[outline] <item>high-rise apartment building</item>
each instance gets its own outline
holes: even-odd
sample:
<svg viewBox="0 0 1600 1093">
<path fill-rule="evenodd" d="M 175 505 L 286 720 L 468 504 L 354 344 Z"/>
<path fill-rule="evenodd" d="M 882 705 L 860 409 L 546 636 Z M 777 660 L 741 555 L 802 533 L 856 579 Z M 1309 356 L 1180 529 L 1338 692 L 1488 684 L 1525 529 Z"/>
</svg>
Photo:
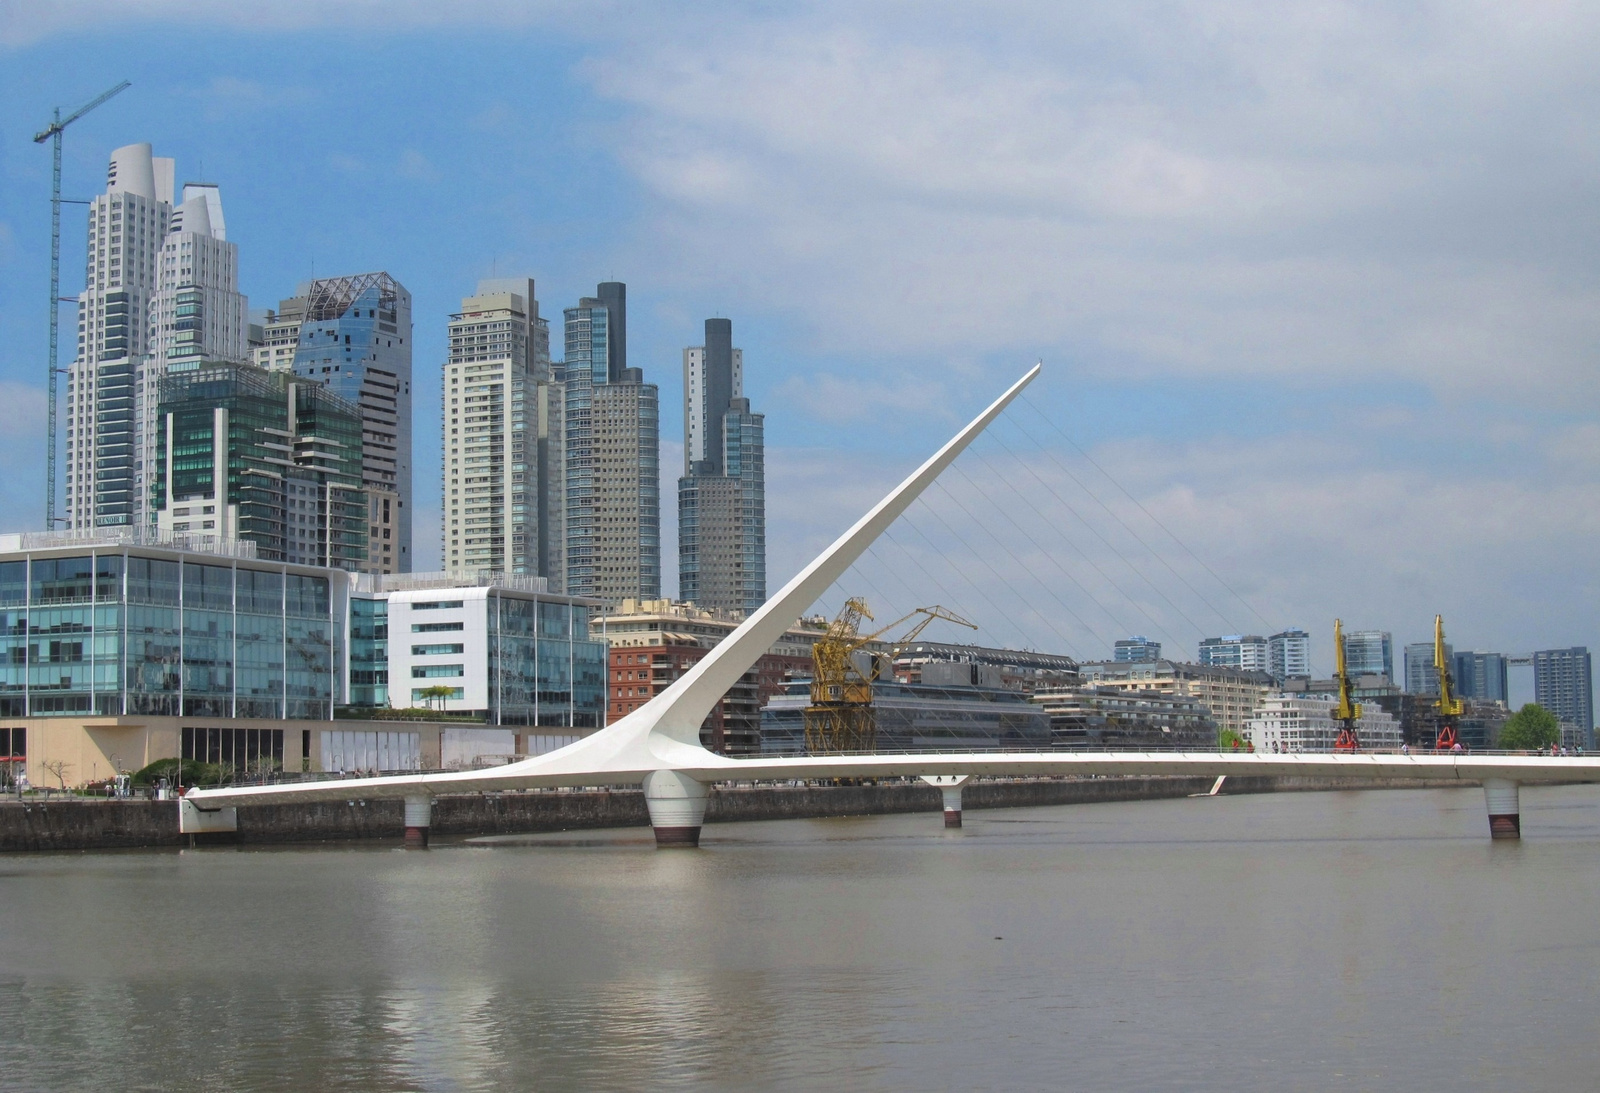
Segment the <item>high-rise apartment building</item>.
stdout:
<svg viewBox="0 0 1600 1093">
<path fill-rule="evenodd" d="M 764 415 L 752 412 L 742 393 L 743 352 L 732 346 L 731 320 L 718 318 L 705 320 L 705 346 L 686 348 L 683 353 L 684 403 L 684 473 L 679 482 L 679 563 L 680 597 L 707 609 L 751 613 L 766 600 L 764 470 Z"/>
<path fill-rule="evenodd" d="M 162 381 L 169 374 L 192 370 L 217 361 L 240 362 L 248 360 L 249 324 L 246 298 L 238 291 L 238 245 L 227 241 L 220 194 L 215 184 L 186 183 L 179 206 L 174 210 L 159 258 L 159 286 L 149 308 L 148 353 L 139 372 L 134 406 L 138 440 L 135 450 L 134 481 L 143 506 L 141 523 L 155 523 L 155 495 L 152 488 L 158 459 L 156 428 Z"/>
<path fill-rule="evenodd" d="M 1126 639 L 1120 639 L 1114 642 L 1114 663 L 1147 663 L 1161 660 L 1161 643 L 1150 639 L 1142 635 L 1136 635 Z"/>
<path fill-rule="evenodd" d="M 211 362 L 166 375 L 159 385 L 154 448 L 159 454 L 152 468 L 154 511 L 160 531 L 197 537 L 254 542 L 261 559 L 362 571 L 367 563 L 366 501 L 361 481 L 361 412 L 357 406 L 315 383 L 235 362 Z"/>
<path fill-rule="evenodd" d="M 1390 632 L 1377 630 L 1357 630 L 1343 633 L 1347 673 L 1353 678 L 1365 675 L 1381 675 L 1394 682 L 1392 636 Z"/>
<path fill-rule="evenodd" d="M 481 280 L 474 296 L 463 299 L 460 312 L 451 316 L 443 396 L 444 471 L 442 505 L 442 557 L 445 570 L 457 572 L 487 571 L 546 577 L 553 592 L 566 586 L 564 396 L 550 365 L 548 323 L 539 316 L 534 282 L 528 278 Z"/>
<path fill-rule="evenodd" d="M 410 292 L 384 271 L 320 279 L 301 285 L 295 297 L 281 301 L 277 312 L 267 312 L 251 349 L 256 364 L 317 382 L 361 408 L 362 416 L 362 478 L 369 502 L 368 567 L 372 572 L 406 572 L 412 569 L 412 312 Z"/>
<path fill-rule="evenodd" d="M 89 202 L 85 286 L 79 298 L 76 357 L 67 370 L 66 417 L 65 511 L 68 528 L 76 530 L 137 524 L 143 508 L 135 477 L 138 425 L 134 407 L 150 338 L 151 305 L 160 286 L 160 260 L 173 212 L 174 160 L 153 157 L 151 145 L 143 143 L 117 148 L 110 157 L 106 191 Z"/>
<path fill-rule="evenodd" d="M 1508 659 L 1502 654 L 1490 652 L 1456 651 L 1452 656 L 1456 692 L 1463 698 L 1509 703 L 1508 672 Z"/>
<path fill-rule="evenodd" d="M 1437 696 L 1440 692 L 1438 675 L 1434 663 L 1434 644 L 1430 642 L 1409 643 L 1404 647 L 1405 692 L 1418 695 Z M 1445 644 L 1445 660 L 1453 672 L 1453 647 Z"/>
<path fill-rule="evenodd" d="M 654 600 L 660 597 L 659 394 L 656 385 L 644 383 L 642 370 L 626 366 L 626 286 L 618 282 L 600 283 L 595 297 L 582 298 L 576 307 L 565 309 L 565 357 L 561 373 L 565 386 L 566 500 L 566 592 L 593 597 L 614 605 L 625 599 Z"/>
<path fill-rule="evenodd" d="M 1267 639 L 1268 671 L 1280 684 L 1289 679 L 1308 679 L 1311 674 L 1309 659 L 1309 635 L 1301 629 L 1292 628 L 1273 635 Z"/>
<path fill-rule="evenodd" d="M 1584 747 L 1593 749 L 1595 723 L 1594 714 L 1591 655 L 1585 646 L 1537 651 L 1532 654 L 1535 689 L 1535 701 L 1555 715 L 1563 725 L 1572 727 Z"/>
<path fill-rule="evenodd" d="M 1198 651 L 1200 664 L 1205 665 L 1234 668 L 1249 671 L 1268 671 L 1270 665 L 1267 639 L 1254 635 L 1227 635 L 1202 640 Z"/>
</svg>

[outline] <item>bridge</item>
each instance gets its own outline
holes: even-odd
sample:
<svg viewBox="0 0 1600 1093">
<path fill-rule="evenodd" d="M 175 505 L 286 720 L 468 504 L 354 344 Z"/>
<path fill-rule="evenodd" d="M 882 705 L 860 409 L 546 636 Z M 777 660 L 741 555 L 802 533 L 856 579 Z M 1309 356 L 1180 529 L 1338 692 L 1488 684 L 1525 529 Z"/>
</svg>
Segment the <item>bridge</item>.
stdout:
<svg viewBox="0 0 1600 1093">
<path fill-rule="evenodd" d="M 1520 838 L 1519 787 L 1524 784 L 1600 782 L 1600 757 L 1439 754 L 1276 754 L 1193 752 L 994 752 L 831 755 L 741 759 L 716 754 L 699 744 L 699 727 L 721 697 L 1040 373 L 1037 364 L 955 435 L 667 690 L 611 725 L 561 749 L 488 770 L 192 790 L 181 802 L 181 828 L 187 832 L 232 829 L 238 806 L 350 799 L 403 798 L 407 843 L 425 845 L 435 795 L 581 786 L 642 786 L 658 847 L 697 847 L 711 784 L 729 780 L 775 780 L 902 776 L 921 777 L 943 790 L 947 822 L 959 821 L 961 784 L 973 775 L 1238 775 L 1356 777 L 1371 780 L 1453 779 L 1482 783 L 1492 838 Z"/>
</svg>

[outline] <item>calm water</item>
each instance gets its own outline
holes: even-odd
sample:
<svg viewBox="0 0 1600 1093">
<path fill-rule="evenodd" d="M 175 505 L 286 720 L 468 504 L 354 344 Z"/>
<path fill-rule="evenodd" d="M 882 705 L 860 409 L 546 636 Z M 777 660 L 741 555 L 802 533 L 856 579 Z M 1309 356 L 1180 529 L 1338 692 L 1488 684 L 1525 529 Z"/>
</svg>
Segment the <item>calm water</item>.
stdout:
<svg viewBox="0 0 1600 1093">
<path fill-rule="evenodd" d="M 423 853 L 371 846 L 0 857 L 0 1088 L 399 1090 L 623 1088 L 1413 1090 L 1592 1089 L 1600 1079 L 1600 790 L 1577 787 L 1523 791 L 1525 841 L 1491 844 L 1478 790 L 1291 794 L 968 813 L 965 831 L 945 834 L 936 815 L 711 826 L 701 852 L 654 852 L 644 830 L 451 843 Z"/>
</svg>

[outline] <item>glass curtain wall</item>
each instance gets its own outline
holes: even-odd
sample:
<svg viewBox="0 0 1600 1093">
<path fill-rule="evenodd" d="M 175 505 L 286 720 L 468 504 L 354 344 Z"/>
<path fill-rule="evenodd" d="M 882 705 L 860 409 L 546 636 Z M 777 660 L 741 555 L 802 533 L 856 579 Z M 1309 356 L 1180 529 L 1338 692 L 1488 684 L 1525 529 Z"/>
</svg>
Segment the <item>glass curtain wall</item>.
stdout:
<svg viewBox="0 0 1600 1093">
<path fill-rule="evenodd" d="M 334 669 L 341 652 L 331 619 L 328 578 L 217 564 L 126 555 L 119 552 L 64 558 L 33 558 L 0 562 L 0 716 L 92 714 L 329 719 L 334 697 Z"/>
<path fill-rule="evenodd" d="M 600 728 L 603 716 L 606 656 L 604 643 L 590 640 L 588 607 L 496 594 L 488 604 L 490 724 Z"/>
</svg>

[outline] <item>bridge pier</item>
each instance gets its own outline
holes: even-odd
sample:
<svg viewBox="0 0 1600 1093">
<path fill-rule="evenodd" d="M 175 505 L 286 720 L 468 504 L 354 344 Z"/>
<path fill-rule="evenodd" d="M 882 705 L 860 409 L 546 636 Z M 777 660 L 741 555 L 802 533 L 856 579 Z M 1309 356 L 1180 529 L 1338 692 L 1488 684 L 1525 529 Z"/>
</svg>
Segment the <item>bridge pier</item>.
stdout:
<svg viewBox="0 0 1600 1093">
<path fill-rule="evenodd" d="M 1506 779 L 1489 778 L 1483 780 L 1483 785 L 1492 839 L 1520 839 L 1520 816 L 1519 783 Z"/>
<path fill-rule="evenodd" d="M 940 788 L 943 800 L 944 827 L 949 828 L 962 828 L 962 786 L 969 776 L 965 775 L 922 775 L 922 780 L 928 784 Z"/>
<path fill-rule="evenodd" d="M 658 849 L 698 847 L 701 830 L 707 805 L 709 786 L 675 771 L 659 770 L 647 774 L 643 780 L 645 798 Z"/>
<path fill-rule="evenodd" d="M 429 841 L 429 830 L 431 823 L 432 796 L 428 794 L 409 795 L 404 798 L 404 838 L 406 849 L 420 849 L 427 848 Z"/>
</svg>

